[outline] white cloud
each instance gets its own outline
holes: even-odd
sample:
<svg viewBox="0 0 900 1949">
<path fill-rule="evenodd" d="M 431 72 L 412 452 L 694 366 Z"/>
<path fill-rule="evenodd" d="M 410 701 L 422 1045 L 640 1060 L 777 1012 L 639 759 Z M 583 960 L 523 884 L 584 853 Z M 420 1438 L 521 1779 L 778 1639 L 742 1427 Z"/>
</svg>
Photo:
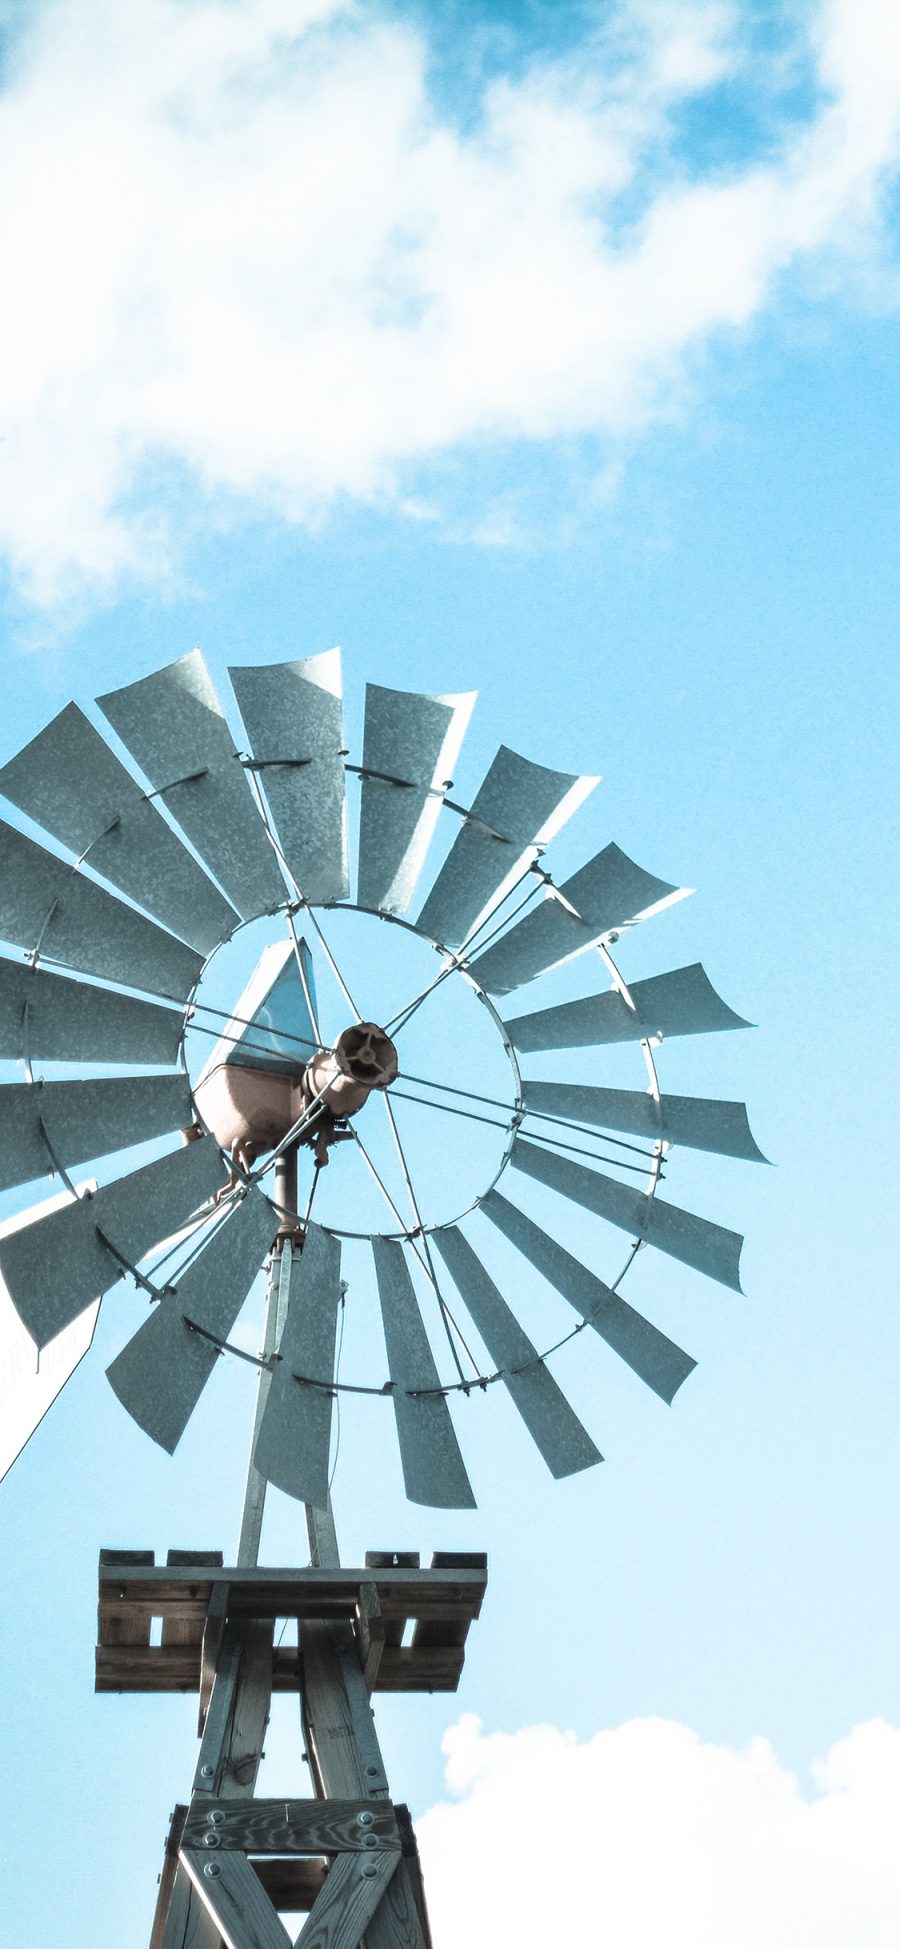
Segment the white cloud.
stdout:
<svg viewBox="0 0 900 1949">
<path fill-rule="evenodd" d="M 461 130 L 434 104 L 425 34 L 376 6 L 311 0 L 36 0 L 9 51 L 0 105 L 0 169 L 9 191 L 0 212 L 4 297 L 0 323 L 0 549 L 31 599 L 50 604 L 78 586 L 110 587 L 124 574 L 163 576 L 179 565 L 178 533 L 165 491 L 175 468 L 193 483 L 177 518 L 224 518 L 245 508 L 313 524 L 342 496 L 419 511 L 416 465 L 464 443 L 594 433 L 609 443 L 671 408 L 689 361 L 718 329 L 745 326 L 771 297 L 777 274 L 815 252 L 857 249 L 900 150 L 900 15 L 881 0 L 831 0 L 809 19 L 818 104 L 757 156 L 693 177 L 672 146 L 687 104 L 728 77 L 751 97 L 765 79 L 740 49 L 735 15 L 723 5 L 634 0 L 571 56 L 481 84 Z M 489 508 L 479 526 L 496 543 L 496 523 Z"/>
<path fill-rule="evenodd" d="M 511 1941 L 520 1949 L 544 1949 L 548 1943 L 572 1943 L 586 1949 L 725 1949 L 895 1949 L 900 1898 L 900 1731 L 879 1720 L 858 1726 L 813 1769 L 814 1790 L 806 1796 L 763 1738 L 740 1751 L 704 1743 L 685 1727 L 659 1718 L 633 1721 L 584 1741 L 545 1725 L 510 1734 L 483 1734 L 478 1719 L 467 1715 L 445 1736 L 447 1786 L 452 1796 L 416 1822 L 436 1948 L 490 1949 Z"/>
</svg>

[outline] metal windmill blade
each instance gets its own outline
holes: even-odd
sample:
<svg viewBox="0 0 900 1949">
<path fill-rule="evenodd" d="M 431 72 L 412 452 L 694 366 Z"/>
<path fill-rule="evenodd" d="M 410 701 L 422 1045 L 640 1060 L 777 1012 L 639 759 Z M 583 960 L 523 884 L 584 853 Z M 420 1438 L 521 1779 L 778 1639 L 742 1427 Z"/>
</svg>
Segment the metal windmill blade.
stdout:
<svg viewBox="0 0 900 1949">
<path fill-rule="evenodd" d="M 285 664 L 231 669 L 229 673 L 250 741 L 253 771 L 263 786 L 287 869 L 307 901 L 329 904 L 349 895 L 347 823 L 342 720 L 342 685 L 340 651 L 336 649 L 312 658 Z"/>
<path fill-rule="evenodd" d="M 97 700 L 101 709 L 158 794 L 242 916 L 246 918 L 278 905 L 285 893 L 274 855 L 256 813 L 225 716 L 200 652 L 196 650 L 173 664 Z"/>
<path fill-rule="evenodd" d="M 441 697 L 400 692 L 369 684 L 366 691 L 359 846 L 358 903 L 390 914 L 402 914 L 410 904 L 441 809 L 441 797 L 452 786 L 452 775 L 476 696 Z"/>
<path fill-rule="evenodd" d="M 205 955 L 233 929 L 237 915 L 161 815 L 155 802 L 140 787 L 78 706 L 72 702 L 0 771 L 0 790 L 7 798 L 176 935 Z"/>
<path fill-rule="evenodd" d="M 101 1298 L 129 1274 L 146 1288 L 152 1310 L 107 1370 L 118 1399 L 151 1438 L 172 1453 L 219 1359 L 236 1349 L 229 1338 L 259 1269 L 268 1262 L 264 1351 L 260 1358 L 251 1476 L 321 1509 L 328 1501 L 335 1399 L 347 1385 L 391 1400 L 405 1490 L 412 1501 L 465 1509 L 475 1501 L 449 1402 L 502 1382 L 545 1466 L 562 1478 L 602 1459 L 549 1364 L 555 1347 L 587 1325 L 660 1399 L 670 1403 L 695 1362 L 632 1305 L 566 1242 L 572 1205 L 629 1236 L 629 1260 L 644 1244 L 738 1290 L 739 1235 L 659 1194 L 663 1162 L 675 1146 L 760 1162 L 742 1103 L 664 1093 L 655 1055 L 664 1039 L 748 1026 L 718 996 L 699 964 L 627 983 L 611 957 L 616 936 L 685 895 L 609 842 L 557 887 L 549 867 L 551 841 L 599 781 L 542 765 L 502 745 L 468 804 L 452 783 L 475 696 L 432 696 L 367 685 L 361 754 L 345 750 L 340 655 L 333 652 L 229 672 L 247 740 L 233 731 L 199 651 L 98 700 L 138 776 L 73 703 L 0 769 L 0 789 L 62 852 L 1 821 L 0 1055 L 23 1072 L 0 1086 L 0 1191 L 54 1176 L 65 1190 L 0 1229 L 0 1282 L 29 1345 L 74 1360 Z M 506 1067 L 505 1095 L 462 1086 L 452 1065 L 426 1080 L 403 1070 L 406 1025 L 452 977 L 479 996 Z M 369 976 L 365 958 L 345 981 L 328 936 L 328 910 L 340 905 L 412 933 L 441 955 L 436 977 L 383 1025 L 360 1015 Z M 433 1110 L 439 1163 L 467 1145 L 462 1115 L 500 1129 L 490 1178 L 462 1210 L 425 1209 L 418 1188 L 422 1157 L 403 1132 L 409 1095 Z M 387 1373 L 345 1383 L 337 1370 L 343 1242 L 365 1237 L 373 1252 L 363 1271 L 382 1324 Z M 349 1184 L 349 1157 L 366 1166 L 383 1202 L 382 1228 L 359 1232 L 352 1191 L 337 1220 L 312 1214 L 320 1170 L 331 1158 L 331 1185 Z M 240 945 L 242 925 L 263 914 L 270 938 L 227 1009 L 210 1001 L 205 975 L 225 941 Z M 578 957 L 595 957 L 613 986 L 576 1000 L 554 1000 L 553 971 Z M 635 1044 L 647 1088 L 613 1088 L 602 1079 L 605 1046 Z M 521 1077 L 521 1054 L 586 1050 L 578 1077 Z M 316 968 L 340 988 L 341 1031 L 323 1041 Z M 439 820 L 456 826 L 432 883 L 420 887 Z M 357 897 L 350 898 L 348 822 L 359 780 Z M 364 1106 L 383 1100 L 395 1186 L 373 1140 L 377 1119 Z M 528 1209 L 533 1185 L 562 1201 L 551 1231 Z M 496 999 L 532 983 L 536 1004 L 504 1020 Z M 94 1161 L 104 1182 L 77 1186 L 70 1172 Z M 76 1072 L 43 1080 L 34 1067 L 47 1062 Z M 544 1339 L 522 1316 L 548 1320 Z"/>
</svg>

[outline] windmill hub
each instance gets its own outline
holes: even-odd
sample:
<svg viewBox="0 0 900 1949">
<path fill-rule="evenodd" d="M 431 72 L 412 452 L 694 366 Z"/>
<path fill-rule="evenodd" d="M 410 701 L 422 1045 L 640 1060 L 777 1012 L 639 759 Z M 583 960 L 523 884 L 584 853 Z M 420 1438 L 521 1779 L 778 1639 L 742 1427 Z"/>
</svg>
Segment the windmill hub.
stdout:
<svg viewBox="0 0 900 1949">
<path fill-rule="evenodd" d="M 286 1138 L 295 1125 L 300 1124 L 297 1142 L 311 1146 L 320 1165 L 327 1163 L 329 1147 L 342 1136 L 337 1124 L 360 1112 L 372 1091 L 386 1088 L 399 1072 L 395 1045 L 377 1024 L 362 1022 L 343 1031 L 331 1050 L 322 1050 L 307 1062 L 272 1070 L 245 1063 L 220 1062 L 201 1080 L 195 1091 L 199 1136 L 204 1125 L 244 1172 L 251 1169 L 258 1159 Z"/>
</svg>

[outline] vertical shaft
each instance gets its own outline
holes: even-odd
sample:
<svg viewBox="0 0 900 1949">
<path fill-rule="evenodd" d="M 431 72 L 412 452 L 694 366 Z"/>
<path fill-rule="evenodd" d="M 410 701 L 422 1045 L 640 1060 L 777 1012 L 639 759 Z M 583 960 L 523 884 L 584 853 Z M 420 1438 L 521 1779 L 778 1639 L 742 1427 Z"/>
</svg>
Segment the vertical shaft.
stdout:
<svg viewBox="0 0 900 1949">
<path fill-rule="evenodd" d="M 296 1247 L 296 1229 L 294 1220 L 286 1215 L 296 1211 L 297 1185 L 297 1148 L 294 1144 L 277 1160 L 275 1178 L 275 1200 L 281 1211 L 279 1230 L 272 1249 L 268 1279 L 262 1356 L 267 1359 L 277 1352 L 284 1324 L 289 1295 L 292 1252 Z M 258 1563 L 267 1482 L 252 1462 L 257 1438 L 267 1403 L 271 1379 L 270 1367 L 264 1366 L 260 1369 L 239 1541 L 236 1560 L 240 1568 Z"/>
</svg>

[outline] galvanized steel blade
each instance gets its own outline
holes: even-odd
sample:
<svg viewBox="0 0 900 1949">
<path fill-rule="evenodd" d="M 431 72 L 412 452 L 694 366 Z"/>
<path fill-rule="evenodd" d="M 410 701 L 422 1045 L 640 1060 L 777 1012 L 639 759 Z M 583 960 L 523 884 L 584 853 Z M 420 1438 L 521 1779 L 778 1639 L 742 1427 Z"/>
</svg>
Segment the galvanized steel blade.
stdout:
<svg viewBox="0 0 900 1949">
<path fill-rule="evenodd" d="M 603 1460 L 602 1456 L 465 1237 L 455 1226 L 436 1232 L 433 1239 L 529 1433 L 554 1477 L 562 1478 Z"/>
<path fill-rule="evenodd" d="M 561 899 L 552 894 L 471 962 L 473 976 L 491 993 L 506 993 L 584 951 L 614 929 L 639 921 L 684 897 L 689 890 L 677 888 L 642 869 L 614 844 L 610 844 L 560 887 Z"/>
<path fill-rule="evenodd" d="M 206 1137 L 157 1160 L 0 1241 L 0 1271 L 18 1313 L 38 1346 L 45 1346 L 65 1325 L 124 1276 L 118 1254 L 132 1266 L 166 1237 L 175 1232 L 222 1186 L 228 1176 L 217 1146 Z"/>
<path fill-rule="evenodd" d="M 501 745 L 415 924 L 436 940 L 456 946 L 469 936 L 482 916 L 499 901 L 526 865 L 530 849 L 548 842 L 594 788 L 598 780 L 549 770 Z"/>
<path fill-rule="evenodd" d="M 377 1235 L 372 1242 L 405 1488 L 410 1501 L 435 1507 L 474 1508 L 475 1501 L 458 1445 L 446 1399 L 439 1390 L 440 1380 L 401 1243 Z"/>
<path fill-rule="evenodd" d="M 182 1000 L 190 993 L 203 966 L 200 954 L 21 833 L 0 821 L 0 849 L 4 861 L 0 882 L 0 936 L 30 953 L 38 949 L 44 958 L 142 990 Z"/>
<path fill-rule="evenodd" d="M 632 1007 L 616 989 L 515 1018 L 506 1023 L 513 1044 L 522 1051 L 612 1044 L 651 1038 L 733 1030 L 752 1026 L 724 1003 L 699 963 L 629 984 Z"/>
<path fill-rule="evenodd" d="M 183 1023 L 183 1012 L 0 958 L 0 1055 L 25 1062 L 41 1059 L 62 1061 L 159 1065 L 173 1064 L 178 1060 Z"/>
<path fill-rule="evenodd" d="M 89 1306 L 39 1353 L 15 1310 L 0 1280 L 0 1481 L 28 1443 L 91 1344 L 99 1310 L 99 1300 Z M 65 1191 L 41 1202 L 39 1206 L 0 1221 L 0 1234 L 7 1234 L 64 1205 L 70 1194 Z"/>
<path fill-rule="evenodd" d="M 190 1086 L 182 1073 L 157 1076 L 26 1083 L 0 1086 L 0 1188 L 8 1188 L 52 1174 L 60 1165 L 65 1169 L 188 1126 L 194 1119 Z"/>
<path fill-rule="evenodd" d="M 340 650 L 334 649 L 312 658 L 274 665 L 230 668 L 229 673 L 247 731 L 253 757 L 286 862 L 301 892 L 309 902 L 326 903 L 346 898 L 349 891 Z"/>
<path fill-rule="evenodd" d="M 621 1131 L 751 1161 L 766 1161 L 752 1136 L 744 1103 L 666 1094 L 657 1103 L 649 1092 L 645 1092 L 527 1080 L 522 1083 L 526 1112 L 545 1113 L 551 1117 Z"/>
<path fill-rule="evenodd" d="M 206 955 L 234 928 L 238 916 L 80 708 L 72 702 L 0 771 L 0 792 L 79 856 L 87 855 L 91 867 L 153 914 L 165 927 Z"/>
<path fill-rule="evenodd" d="M 283 902 L 285 887 L 249 789 L 222 709 L 200 652 L 195 651 L 140 681 L 109 693 L 96 700 L 111 724 L 242 916 L 248 919 Z"/>
<path fill-rule="evenodd" d="M 291 1252 L 287 1313 L 253 1459 L 258 1472 L 281 1490 L 320 1509 L 327 1507 L 337 1319 L 341 1295 L 341 1248 L 337 1239 L 310 1223 L 301 1252 Z"/>
<path fill-rule="evenodd" d="M 271 1244 L 277 1223 L 267 1198 L 255 1187 L 228 1213 L 173 1289 L 154 1305 L 148 1318 L 107 1369 L 108 1379 L 122 1404 L 146 1434 L 172 1454 L 222 1351 L 196 1327 L 223 1340 L 227 1339 Z"/>
<path fill-rule="evenodd" d="M 702 1217 L 638 1191 L 604 1175 L 518 1138 L 511 1147 L 511 1165 L 622 1229 L 740 1293 L 739 1262 L 743 1237 Z"/>
<path fill-rule="evenodd" d="M 364 906 L 402 915 L 410 903 L 441 808 L 441 793 L 448 789 L 474 702 L 476 693 L 445 697 L 403 692 L 367 684 L 359 841 L 358 902 Z"/>
<path fill-rule="evenodd" d="M 496 1191 L 490 1191 L 479 1207 L 536 1270 L 554 1287 L 621 1358 L 660 1398 L 669 1403 L 697 1363 L 528 1217 Z"/>
</svg>

